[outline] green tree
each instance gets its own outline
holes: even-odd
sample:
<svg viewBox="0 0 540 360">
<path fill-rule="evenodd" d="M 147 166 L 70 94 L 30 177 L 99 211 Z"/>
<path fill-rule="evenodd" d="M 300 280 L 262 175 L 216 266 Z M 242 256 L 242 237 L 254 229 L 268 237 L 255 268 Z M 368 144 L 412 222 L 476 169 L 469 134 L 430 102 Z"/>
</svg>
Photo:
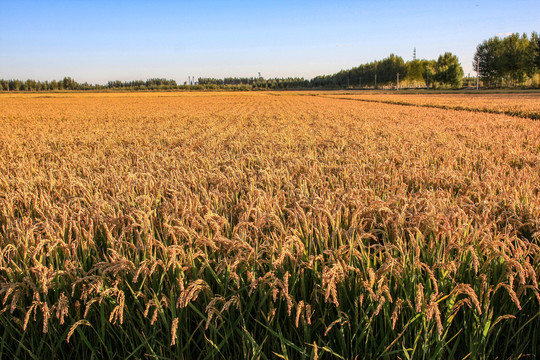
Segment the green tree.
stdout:
<svg viewBox="0 0 540 360">
<path fill-rule="evenodd" d="M 479 72 L 479 75 L 484 84 L 491 86 L 497 86 L 501 80 L 502 74 L 501 58 L 502 46 L 502 41 L 498 36 L 486 40 L 477 46 L 476 52 L 473 59 L 473 66 L 475 70 Z"/>
<path fill-rule="evenodd" d="M 422 65 L 422 61 L 417 59 L 416 59 L 406 63 L 407 69 L 407 80 L 412 81 L 423 81 L 424 74 L 424 69 Z"/>
<path fill-rule="evenodd" d="M 436 65 L 436 61 L 434 60 L 421 60 L 422 70 L 422 75 L 427 88 L 428 88 L 433 85 Z"/>
<path fill-rule="evenodd" d="M 24 84 L 23 87 L 24 90 L 27 91 L 33 91 L 37 90 L 37 83 L 36 81 L 31 79 L 27 79 Z"/>
<path fill-rule="evenodd" d="M 24 83 L 22 81 L 18 80 L 10 80 L 9 83 L 9 90 L 12 91 L 19 91 L 23 89 L 23 87 Z"/>
<path fill-rule="evenodd" d="M 392 54 L 390 56 L 384 59 L 377 64 L 377 74 L 378 84 L 384 84 L 395 83 L 398 72 L 402 78 L 406 78 L 407 74 L 407 67 L 403 59 L 399 56 Z"/>
<path fill-rule="evenodd" d="M 514 86 L 523 84 L 528 78 L 532 78 L 540 68 L 540 40 L 537 33 L 532 33 L 530 39 L 524 34 L 515 33 L 502 39 L 498 37 L 494 37 L 484 41 L 478 46 L 474 57 L 473 66 L 475 69 L 479 69 L 479 74 L 483 82 L 489 86 Z"/>
<path fill-rule="evenodd" d="M 540 36 L 538 33 L 534 32 L 531 34 L 531 38 L 530 43 L 533 62 L 535 69 L 536 72 L 540 71 Z"/>
<path fill-rule="evenodd" d="M 435 65 L 435 69 L 434 80 L 438 83 L 456 88 L 461 87 L 464 73 L 460 63 L 459 62 L 458 57 L 449 52 L 444 53 L 446 54 L 440 55 Z"/>
<path fill-rule="evenodd" d="M 530 41 L 525 33 L 521 37 L 517 32 L 504 38 L 501 44 L 500 60 L 501 72 L 506 78 L 508 83 L 514 86 L 522 84 L 525 80 L 527 76 L 531 77 L 534 73 L 534 48 L 530 45 Z"/>
</svg>

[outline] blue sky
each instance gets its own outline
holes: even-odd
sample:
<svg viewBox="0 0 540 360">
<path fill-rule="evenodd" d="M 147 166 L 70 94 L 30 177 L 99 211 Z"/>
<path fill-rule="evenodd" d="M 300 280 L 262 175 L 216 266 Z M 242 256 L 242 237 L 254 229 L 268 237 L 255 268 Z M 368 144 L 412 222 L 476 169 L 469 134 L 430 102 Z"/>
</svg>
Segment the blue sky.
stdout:
<svg viewBox="0 0 540 360">
<path fill-rule="evenodd" d="M 51 80 L 71 76 L 80 82 L 105 83 L 109 80 L 125 80 L 164 77 L 183 82 L 190 76 L 200 77 L 257 76 L 258 71 L 265 77 L 280 77 L 297 76 L 309 78 L 322 74 L 327 74 L 385 57 L 392 52 L 410 61 L 415 46 L 418 58 L 435 59 L 447 50 L 457 55 L 466 73 L 472 72 L 471 63 L 477 44 L 490 37 L 507 33 L 540 31 L 540 1 L 400 1 L 217 1 L 46 1 L 0 0 L 0 78 Z"/>
</svg>

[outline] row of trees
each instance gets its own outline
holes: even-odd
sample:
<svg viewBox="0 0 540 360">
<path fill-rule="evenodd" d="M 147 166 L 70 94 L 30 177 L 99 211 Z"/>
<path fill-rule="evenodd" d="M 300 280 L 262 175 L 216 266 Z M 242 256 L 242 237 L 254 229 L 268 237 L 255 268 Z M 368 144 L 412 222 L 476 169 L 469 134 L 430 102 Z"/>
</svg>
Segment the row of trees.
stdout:
<svg viewBox="0 0 540 360">
<path fill-rule="evenodd" d="M 503 38 L 496 36 L 485 41 L 478 45 L 476 51 L 473 62 L 474 69 L 478 71 L 483 84 L 490 87 L 509 86 L 520 86 L 531 80 L 534 76 L 540 72 L 540 37 L 537 32 L 533 32 L 530 37 L 525 34 L 520 35 L 516 33 Z"/>
<path fill-rule="evenodd" d="M 198 81 L 191 85 L 187 84 L 179 85 L 175 80 L 171 80 L 155 78 L 146 80 L 120 81 L 121 80 L 110 81 L 105 85 L 82 83 L 78 83 L 70 77 L 67 77 L 62 80 L 45 81 L 43 82 L 29 79 L 25 81 L 17 80 L 8 80 L 0 79 L 0 91 L 47 91 L 70 90 L 176 90 L 180 89 L 189 90 L 210 90 L 214 89 L 235 90 L 272 89 L 291 89 L 306 88 L 310 87 L 310 81 L 302 78 L 276 78 L 272 79 L 254 78 L 234 78 L 230 77 L 225 79 L 199 78 Z"/>
<path fill-rule="evenodd" d="M 0 91 L 87 90 L 120 89 L 135 90 L 212 89 L 239 90 L 270 89 L 331 88 L 385 88 L 397 86 L 398 81 L 405 87 L 450 87 L 457 88 L 462 86 L 464 73 L 457 57 L 447 51 L 436 60 L 416 59 L 405 62 L 402 57 L 392 54 L 384 59 L 375 61 L 329 75 L 318 76 L 310 80 L 302 78 L 276 78 L 268 79 L 253 77 L 201 78 L 194 84 L 179 85 L 176 81 L 158 78 L 144 80 L 124 81 L 110 81 L 105 85 L 78 83 L 69 76 L 59 81 L 11 80 L 0 80 Z M 520 86 L 534 78 L 540 71 L 540 36 L 534 31 L 530 37 L 525 34 L 520 35 L 516 33 L 503 38 L 496 36 L 481 43 L 477 47 L 473 62 L 474 70 L 477 70 L 484 86 L 494 87 L 501 86 Z M 471 79 L 465 79 L 470 85 Z"/>
<path fill-rule="evenodd" d="M 457 57 L 451 53 L 448 52 L 440 56 L 437 60 L 415 59 L 411 61 L 405 62 L 402 57 L 392 54 L 383 60 L 370 62 L 348 70 L 344 70 L 332 75 L 318 76 L 311 81 L 313 87 L 384 87 L 395 86 L 400 81 L 408 86 L 417 86 L 421 84 L 427 87 L 460 87 L 462 84 L 463 74 L 463 70 Z"/>
<path fill-rule="evenodd" d="M 91 85 L 87 83 L 78 83 L 70 77 L 65 77 L 64 79 L 57 81 L 56 80 L 43 82 L 30 79 L 25 81 L 17 80 L 8 80 L 0 79 L 0 91 L 38 91 L 61 90 L 86 90 L 95 89 L 97 86 L 103 88 L 103 86 L 95 85 Z"/>
<path fill-rule="evenodd" d="M 225 86 L 229 86 L 248 85 L 254 89 L 279 89 L 302 88 L 310 88 L 310 81 L 303 78 L 275 78 L 265 79 L 261 77 L 257 78 L 236 78 L 229 77 L 221 79 L 213 78 L 198 78 L 198 85 L 207 87 L 208 88 L 219 88 Z"/>
<path fill-rule="evenodd" d="M 79 83 L 70 77 L 64 77 L 62 80 L 44 81 L 43 82 L 30 79 L 25 81 L 17 80 L 8 80 L 0 79 L 0 91 L 45 91 L 68 90 L 94 90 L 117 89 L 142 90 L 158 90 L 177 89 L 178 86 L 175 80 L 171 80 L 155 78 L 144 81 L 139 80 L 123 82 L 118 80 L 114 81 L 110 81 L 105 85 L 83 83 Z"/>
<path fill-rule="evenodd" d="M 448 52 L 433 60 L 413 60 L 406 63 L 402 57 L 392 54 L 383 60 L 370 62 L 351 69 L 341 71 L 335 74 L 318 76 L 311 80 L 307 80 L 303 78 L 275 78 L 271 79 L 255 78 L 198 78 L 198 85 L 208 88 L 219 88 L 229 85 L 247 85 L 254 89 L 326 88 L 342 88 L 355 87 L 370 88 L 395 86 L 399 77 L 400 81 L 408 86 L 447 87 L 461 87 L 463 77 L 463 70 L 456 56 Z"/>
<path fill-rule="evenodd" d="M 179 89 L 190 90 L 210 90 L 214 89 L 233 90 L 293 89 L 308 88 L 311 86 L 310 81 L 303 78 L 274 78 L 270 79 L 256 78 L 233 78 L 231 77 L 223 79 L 207 78 L 200 78 L 192 85 L 187 84 L 179 85 L 175 80 L 159 79 L 124 81 L 117 80 L 109 82 L 105 85 L 82 83 L 78 83 L 70 77 L 67 77 L 62 80 L 49 82 L 45 81 L 43 82 L 29 79 L 25 81 L 17 80 L 0 80 L 0 91 L 45 91 L 68 90 L 175 90 Z"/>
<path fill-rule="evenodd" d="M 252 77 L 248 78 L 229 77 L 220 79 L 214 78 L 199 78 L 195 84 L 186 84 L 180 85 L 174 80 L 155 78 L 146 80 L 120 81 L 109 81 L 105 86 L 96 84 L 78 83 L 69 76 L 59 81 L 43 82 L 32 80 L 0 80 L 0 91 L 36 91 L 59 90 L 97 90 L 112 89 L 135 90 L 214 89 L 236 90 L 326 88 L 366 87 L 371 88 L 394 86 L 399 79 L 408 86 L 421 86 L 434 87 L 445 86 L 458 87 L 462 85 L 463 71 L 456 56 L 450 53 L 446 53 L 435 60 L 414 60 L 406 62 L 400 57 L 393 54 L 383 60 L 371 62 L 348 70 L 343 70 L 333 75 L 318 76 L 311 80 L 307 80 L 303 78 L 274 78 L 268 79 Z"/>
<path fill-rule="evenodd" d="M 145 81 L 139 80 L 127 81 L 123 82 L 119 80 L 113 81 L 109 81 L 106 88 L 113 89 L 168 89 L 173 89 L 178 86 L 176 81 L 171 79 L 168 80 L 163 78 L 153 78 Z"/>
</svg>

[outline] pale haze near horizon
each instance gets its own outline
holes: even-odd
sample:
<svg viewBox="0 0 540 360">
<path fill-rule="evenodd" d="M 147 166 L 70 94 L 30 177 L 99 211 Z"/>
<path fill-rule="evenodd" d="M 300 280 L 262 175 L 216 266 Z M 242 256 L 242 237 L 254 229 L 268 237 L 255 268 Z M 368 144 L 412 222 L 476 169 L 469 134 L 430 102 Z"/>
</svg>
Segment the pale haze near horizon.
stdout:
<svg viewBox="0 0 540 360">
<path fill-rule="evenodd" d="M 471 62 L 477 45 L 492 36 L 503 36 L 515 32 L 529 34 L 540 29 L 540 1 L 455 1 L 451 2 L 345 1 L 334 3 L 319 1 L 286 2 L 200 1 L 195 3 L 164 1 L 149 3 L 138 1 L 109 3 L 104 1 L 85 2 L 13 1 L 2 4 L 2 24 L 0 32 L 0 78 L 15 79 L 57 80 L 69 75 L 79 82 L 104 84 L 109 80 L 129 80 L 155 78 L 168 78 L 183 84 L 189 77 L 256 77 L 260 71 L 262 77 L 302 77 L 310 79 L 318 75 L 330 74 L 375 60 L 380 60 L 393 53 L 407 61 L 412 59 L 414 47 L 418 58 L 434 59 L 448 50 L 458 56 L 466 74 L 474 75 Z"/>
</svg>

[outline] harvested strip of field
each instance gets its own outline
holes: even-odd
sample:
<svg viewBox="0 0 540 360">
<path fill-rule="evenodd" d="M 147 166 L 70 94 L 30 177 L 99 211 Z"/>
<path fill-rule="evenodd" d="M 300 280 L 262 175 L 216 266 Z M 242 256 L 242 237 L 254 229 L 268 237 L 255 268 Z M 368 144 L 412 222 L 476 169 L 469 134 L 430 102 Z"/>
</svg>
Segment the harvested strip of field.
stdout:
<svg viewBox="0 0 540 360">
<path fill-rule="evenodd" d="M 186 358 L 363 357 L 506 358 L 540 352 L 540 300 L 538 283 L 540 272 L 540 122 L 500 115 L 338 100 L 320 96 L 253 94 L 71 94 L 45 98 L 23 95 L 0 96 L 0 351 L 10 357 L 87 357 L 106 358 L 147 357 Z"/>
<path fill-rule="evenodd" d="M 348 94 L 333 94 L 328 96 L 337 98 L 348 99 L 353 99 L 362 101 L 414 106 L 482 112 L 508 115 L 533 119 L 540 119 L 540 94 L 536 93 L 504 94 L 379 94 L 375 93 L 359 94 Z"/>
</svg>

